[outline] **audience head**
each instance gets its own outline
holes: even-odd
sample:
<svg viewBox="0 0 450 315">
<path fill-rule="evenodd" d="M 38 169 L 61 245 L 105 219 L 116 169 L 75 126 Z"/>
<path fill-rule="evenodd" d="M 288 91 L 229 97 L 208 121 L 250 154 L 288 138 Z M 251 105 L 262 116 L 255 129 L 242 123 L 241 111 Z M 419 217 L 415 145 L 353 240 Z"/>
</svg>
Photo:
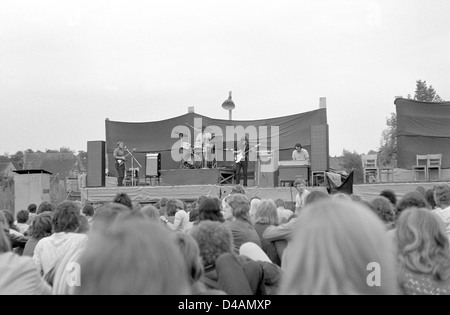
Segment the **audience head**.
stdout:
<svg viewBox="0 0 450 315">
<path fill-rule="evenodd" d="M 331 196 L 332 200 L 339 201 L 348 201 L 348 202 L 352 201 L 352 200 L 348 194 L 342 193 L 336 193 Z"/>
<path fill-rule="evenodd" d="M 35 238 L 33 239 L 39 240 L 52 234 L 52 219 L 53 213 L 49 212 L 45 212 L 36 216 L 31 225 L 30 224 L 29 233 L 30 237 Z"/>
<path fill-rule="evenodd" d="M 209 199 L 205 199 L 200 205 L 199 208 L 198 217 L 198 221 L 202 221 L 209 220 L 213 221 L 224 222 L 225 220 L 221 211 L 220 207 L 217 202 L 217 201 L 211 198 L 207 198 Z"/>
<path fill-rule="evenodd" d="M 22 224 L 26 224 L 29 218 L 29 214 L 28 210 L 20 210 L 17 215 L 17 223 Z"/>
<path fill-rule="evenodd" d="M 415 191 L 420 193 L 423 197 L 426 197 L 426 191 L 424 187 L 422 186 L 418 186 Z"/>
<path fill-rule="evenodd" d="M 177 232 L 175 235 L 175 240 L 185 260 L 185 264 L 191 285 L 198 281 L 202 276 L 204 272 L 199 248 L 197 242 L 193 238 L 193 237 L 185 233 Z"/>
<path fill-rule="evenodd" d="M 174 199 L 172 199 L 167 202 L 166 211 L 167 214 L 170 218 L 170 216 L 174 216 L 178 211 L 184 209 L 184 204 L 180 200 Z"/>
<path fill-rule="evenodd" d="M 67 233 L 72 232 L 76 232 L 80 225 L 80 210 L 79 205 L 72 201 L 64 201 L 57 206 L 52 219 L 53 229 L 54 233 L 58 233 L 63 232 Z"/>
<path fill-rule="evenodd" d="M 37 212 L 35 213 L 40 214 L 46 212 L 52 212 L 56 209 L 55 208 L 51 203 L 47 202 L 42 202 L 39 206 Z"/>
<path fill-rule="evenodd" d="M 133 295 L 137 294 L 144 295 L 161 295 L 190 294 L 190 288 L 185 263 L 180 251 L 176 245 L 174 234 L 157 223 L 137 219 L 122 221 L 120 218 L 112 224 L 106 234 L 99 231 L 92 231 L 86 249 L 80 258 L 81 274 L 81 285 L 78 290 L 78 294 L 87 295 Z"/>
<path fill-rule="evenodd" d="M 306 181 L 302 178 L 297 178 L 294 182 L 294 184 L 293 184 L 297 191 L 301 194 L 305 189 L 306 185 Z"/>
<path fill-rule="evenodd" d="M 450 186 L 447 184 L 437 184 L 439 185 L 435 185 L 433 189 L 434 193 L 434 199 L 436 203 L 436 205 L 442 209 L 444 209 L 450 206 Z"/>
<path fill-rule="evenodd" d="M 426 191 L 426 199 L 432 210 L 436 208 L 436 204 L 434 196 L 434 190 L 432 189 L 430 189 Z"/>
<path fill-rule="evenodd" d="M 159 205 L 158 210 L 159 208 L 160 216 L 162 216 L 166 214 L 166 210 L 167 202 L 169 201 L 168 198 L 163 197 L 158 203 Z"/>
<path fill-rule="evenodd" d="M 232 190 L 230 194 L 241 194 L 245 195 L 246 192 L 245 191 L 244 187 L 241 185 L 236 185 Z"/>
<path fill-rule="evenodd" d="M 167 202 L 170 200 L 167 198 L 163 197 L 160 201 L 160 205 L 161 207 L 165 207 L 167 206 Z"/>
<path fill-rule="evenodd" d="M 199 205 L 197 201 L 196 201 L 192 203 L 189 208 L 190 208 L 189 215 L 189 220 L 190 222 L 194 222 L 198 221 L 199 215 Z"/>
<path fill-rule="evenodd" d="M 141 210 L 141 206 L 139 202 L 132 202 L 132 210 L 136 212 L 140 212 Z"/>
<path fill-rule="evenodd" d="M 83 215 L 89 217 L 93 217 L 95 213 L 94 209 L 92 205 L 88 203 L 87 203 L 83 206 L 82 213 Z"/>
<path fill-rule="evenodd" d="M 275 203 L 278 209 L 279 208 L 285 208 L 286 206 L 285 202 L 283 202 L 285 201 L 281 199 L 277 199 L 275 202 Z"/>
<path fill-rule="evenodd" d="M 225 198 L 222 203 L 224 212 L 225 212 L 224 217 L 227 220 L 235 218 L 244 220 L 250 223 L 249 212 L 250 208 L 250 204 L 249 200 L 245 195 L 241 194 L 233 194 Z"/>
<path fill-rule="evenodd" d="M 219 256 L 225 253 L 233 253 L 234 246 L 232 233 L 228 227 L 220 222 L 207 221 L 203 221 L 198 224 L 193 226 L 189 233 L 196 241 L 199 247 L 204 267 L 210 266 L 214 266 L 216 261 Z"/>
<path fill-rule="evenodd" d="M 331 198 L 329 194 L 319 190 L 315 190 L 317 191 L 311 191 L 308 195 L 305 200 L 305 205 L 308 205 L 318 201 Z"/>
<path fill-rule="evenodd" d="M 130 210 L 129 208 L 121 204 L 112 202 L 113 203 L 108 203 L 101 206 L 97 211 L 93 219 L 93 223 L 92 230 L 107 230 L 110 225 L 115 221 L 118 216 L 129 212 Z"/>
<path fill-rule="evenodd" d="M 256 210 L 254 217 L 255 218 L 254 223 L 274 225 L 278 225 L 278 216 L 277 209 L 276 205 L 274 201 L 270 199 L 263 199 L 260 203 L 258 208 Z"/>
<path fill-rule="evenodd" d="M 280 289 L 280 294 L 397 294 L 395 257 L 392 242 L 387 233 L 384 226 L 374 213 L 358 203 L 332 200 L 325 200 L 305 207 L 303 211 L 301 220 L 297 221 L 296 231 L 292 240 L 286 249 L 283 258 L 286 267 Z M 382 270 L 378 273 L 381 286 L 369 286 L 368 282 L 370 271 L 377 266 Z M 378 265 L 373 265 L 374 261 Z"/>
<path fill-rule="evenodd" d="M 254 221 L 255 217 L 254 217 L 257 210 L 261 203 L 261 200 L 258 198 L 252 198 L 250 202 L 250 206 L 249 215 L 252 221 L 252 223 L 256 222 Z"/>
<path fill-rule="evenodd" d="M 351 200 L 355 202 L 359 202 L 363 201 L 363 198 L 360 196 L 355 194 L 351 194 L 350 197 Z"/>
<path fill-rule="evenodd" d="M 373 209 L 378 216 L 385 224 L 394 223 L 396 219 L 396 214 L 394 206 L 392 204 L 389 199 L 388 199 L 384 197 L 380 196 L 372 200 L 371 204 Z"/>
<path fill-rule="evenodd" d="M 397 206 L 397 215 L 398 217 L 400 213 L 406 209 L 411 208 L 430 208 L 424 196 L 420 193 L 416 191 L 413 191 L 408 193 L 404 195 L 398 203 Z"/>
<path fill-rule="evenodd" d="M 396 237 L 398 248 L 398 258 L 400 263 L 400 267 L 414 273 L 427 274 L 431 275 L 437 280 L 448 280 L 450 277 L 450 257 L 449 240 L 444 230 L 443 225 L 439 218 L 428 210 L 424 208 L 420 209 L 412 208 L 402 212 L 397 222 Z"/>
<path fill-rule="evenodd" d="M 37 208 L 36 204 L 30 204 L 28 207 L 29 214 L 30 213 L 36 213 L 37 209 Z"/>
<path fill-rule="evenodd" d="M 8 224 L 8 229 L 11 229 L 14 225 L 14 216 L 12 212 L 10 210 L 4 209 L 5 210 L 0 210 L 1 214 L 2 212 L 3 214 L 6 219 L 6 223 Z"/>
<path fill-rule="evenodd" d="M 425 193 L 425 198 L 430 206 L 432 211 L 433 210 L 436 209 L 436 201 L 434 199 L 434 190 L 432 189 L 428 189 L 426 195 Z"/>
<path fill-rule="evenodd" d="M 394 192 L 391 190 L 383 190 L 380 194 L 380 196 L 387 198 L 392 204 L 395 207 L 397 203 L 397 198 L 395 192 Z"/>
<path fill-rule="evenodd" d="M 148 206 L 144 206 L 141 210 L 141 212 L 144 216 L 145 217 L 151 221 L 158 222 L 160 221 L 160 214 L 158 209 L 151 205 L 146 205 Z"/>
<path fill-rule="evenodd" d="M 131 210 L 133 210 L 133 207 L 132 202 L 129 196 L 125 193 L 118 193 L 113 200 L 113 202 L 121 204 L 127 207 Z"/>
<path fill-rule="evenodd" d="M 88 233 L 90 229 L 90 225 L 88 220 L 85 216 L 81 215 L 80 217 L 79 215 L 79 226 L 76 232 L 80 234 L 86 234 Z"/>
<path fill-rule="evenodd" d="M 11 246 L 9 238 L 7 234 L 6 235 L 8 229 L 7 225 L 7 221 L 5 217 L 1 211 L 0 213 L 0 255 L 1 253 L 10 252 L 11 250 Z"/>
</svg>

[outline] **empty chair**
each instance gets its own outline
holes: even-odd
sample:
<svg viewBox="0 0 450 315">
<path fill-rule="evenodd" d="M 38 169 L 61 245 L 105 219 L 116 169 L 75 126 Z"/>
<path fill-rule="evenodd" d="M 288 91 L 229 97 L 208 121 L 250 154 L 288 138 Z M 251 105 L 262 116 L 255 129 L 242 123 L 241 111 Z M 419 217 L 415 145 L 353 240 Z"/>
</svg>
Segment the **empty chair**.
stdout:
<svg viewBox="0 0 450 315">
<path fill-rule="evenodd" d="M 412 168 L 414 172 L 414 178 L 415 180 L 419 180 L 420 178 L 420 173 L 424 172 L 423 173 L 425 181 L 426 180 L 428 179 L 428 155 L 416 155 L 416 166 L 415 164 Z"/>
<path fill-rule="evenodd" d="M 438 172 L 438 178 L 436 179 L 441 179 L 441 166 L 442 154 L 429 154 L 428 157 L 427 171 L 427 175 L 428 179 L 431 179 L 431 170 L 436 169 Z"/>
<path fill-rule="evenodd" d="M 135 186 L 139 184 L 139 177 L 138 179 L 139 172 L 139 168 L 128 168 L 130 169 L 126 171 L 125 182 L 126 186 Z"/>
<path fill-rule="evenodd" d="M 364 183 L 366 183 L 368 178 L 369 183 L 378 182 L 379 182 L 379 169 L 377 161 L 377 154 L 367 155 L 362 154 L 364 155 L 361 156 L 363 168 L 363 179 Z"/>
</svg>

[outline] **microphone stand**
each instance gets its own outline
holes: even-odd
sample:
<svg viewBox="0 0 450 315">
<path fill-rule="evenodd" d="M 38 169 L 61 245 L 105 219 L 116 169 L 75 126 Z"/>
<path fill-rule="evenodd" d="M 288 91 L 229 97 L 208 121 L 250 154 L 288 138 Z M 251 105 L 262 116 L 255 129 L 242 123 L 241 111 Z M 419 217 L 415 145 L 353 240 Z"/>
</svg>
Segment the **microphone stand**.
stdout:
<svg viewBox="0 0 450 315">
<path fill-rule="evenodd" d="M 131 184 L 132 182 L 131 186 L 134 186 L 134 162 L 135 160 L 137 164 L 138 164 L 141 169 L 142 167 L 142 166 L 137 160 L 132 153 L 133 152 L 137 149 L 134 149 L 130 152 L 127 147 L 126 151 L 127 150 L 132 159 L 131 160 L 132 177 L 131 180 L 132 180 Z"/>
</svg>

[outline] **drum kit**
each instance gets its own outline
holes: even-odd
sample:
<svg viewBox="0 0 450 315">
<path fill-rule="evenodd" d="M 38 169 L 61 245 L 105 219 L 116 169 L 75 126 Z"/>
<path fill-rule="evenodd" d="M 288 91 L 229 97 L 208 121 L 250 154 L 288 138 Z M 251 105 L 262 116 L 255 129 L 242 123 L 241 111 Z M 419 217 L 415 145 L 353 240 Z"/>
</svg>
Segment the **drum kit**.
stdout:
<svg viewBox="0 0 450 315">
<path fill-rule="evenodd" d="M 199 169 L 203 167 L 207 168 L 208 162 L 211 158 L 214 153 L 214 145 L 210 143 L 206 143 L 202 146 L 202 142 L 195 142 L 193 147 L 187 142 L 182 142 L 180 146 L 180 153 L 182 158 L 181 160 L 181 164 L 180 168 L 185 169 Z"/>
</svg>

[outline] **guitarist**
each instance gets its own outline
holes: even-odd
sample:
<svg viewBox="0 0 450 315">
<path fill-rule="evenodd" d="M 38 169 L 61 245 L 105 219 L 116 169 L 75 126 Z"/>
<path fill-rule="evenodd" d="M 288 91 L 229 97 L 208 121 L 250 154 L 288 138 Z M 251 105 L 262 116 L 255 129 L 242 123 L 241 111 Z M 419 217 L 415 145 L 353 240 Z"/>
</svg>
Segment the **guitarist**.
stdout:
<svg viewBox="0 0 450 315">
<path fill-rule="evenodd" d="M 125 162 L 124 149 L 123 142 L 119 141 L 117 144 L 117 148 L 113 151 L 113 156 L 115 160 L 115 165 L 117 173 L 118 182 L 118 186 L 123 186 L 123 181 L 125 174 Z"/>
<path fill-rule="evenodd" d="M 240 142 L 237 145 L 236 151 L 235 153 L 237 154 L 236 161 L 236 184 L 239 185 L 240 183 L 241 174 L 241 170 L 242 168 L 243 176 L 243 186 L 247 188 L 247 171 L 248 167 L 249 151 L 249 143 L 247 138 L 246 137 L 242 137 Z"/>
</svg>

